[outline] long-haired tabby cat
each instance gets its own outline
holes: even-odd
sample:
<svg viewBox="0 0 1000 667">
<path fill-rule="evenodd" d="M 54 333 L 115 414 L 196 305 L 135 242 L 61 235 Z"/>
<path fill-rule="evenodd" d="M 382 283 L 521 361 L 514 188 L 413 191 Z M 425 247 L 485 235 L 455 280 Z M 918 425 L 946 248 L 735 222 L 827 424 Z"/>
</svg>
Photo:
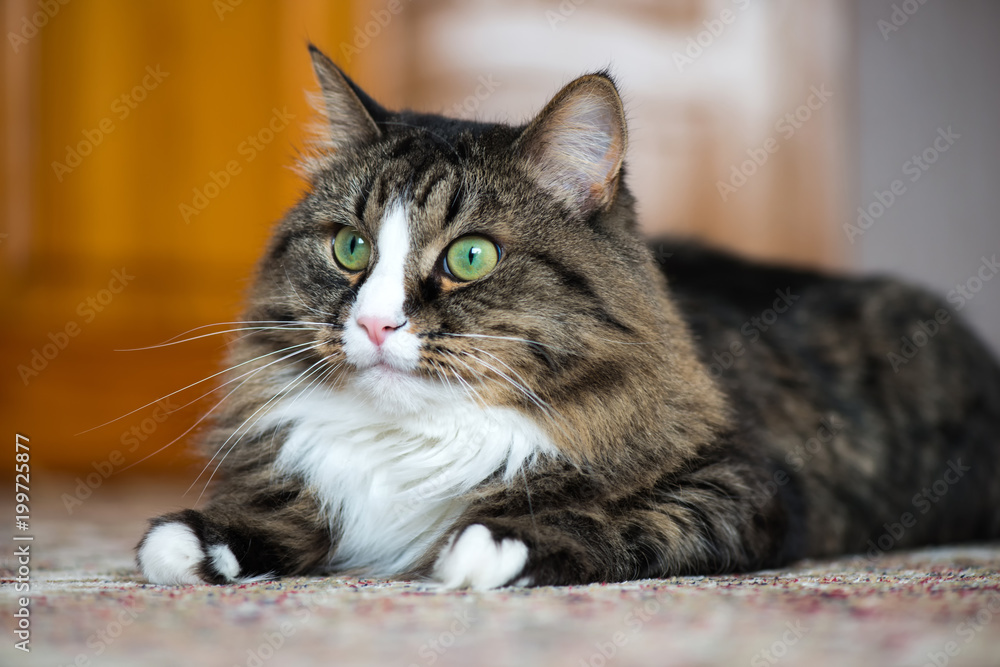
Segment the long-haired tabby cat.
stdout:
<svg viewBox="0 0 1000 667">
<path fill-rule="evenodd" d="M 203 442 L 214 476 L 211 500 L 203 507 L 155 518 L 138 548 L 138 563 L 147 580 L 159 584 L 222 583 L 318 571 L 390 577 L 428 576 L 450 587 L 568 584 L 758 569 L 797 559 L 1000 536 L 1000 368 L 981 343 L 933 296 L 889 280 L 844 278 L 752 264 L 689 244 L 656 244 L 653 253 L 637 232 L 634 201 L 625 185 L 626 121 L 615 83 L 601 72 L 569 82 L 527 126 L 462 121 L 380 107 L 318 50 L 310 48 L 328 119 L 325 145 L 305 162 L 309 190 L 280 223 L 259 267 L 244 320 L 254 329 L 232 345 L 229 395 Z"/>
</svg>

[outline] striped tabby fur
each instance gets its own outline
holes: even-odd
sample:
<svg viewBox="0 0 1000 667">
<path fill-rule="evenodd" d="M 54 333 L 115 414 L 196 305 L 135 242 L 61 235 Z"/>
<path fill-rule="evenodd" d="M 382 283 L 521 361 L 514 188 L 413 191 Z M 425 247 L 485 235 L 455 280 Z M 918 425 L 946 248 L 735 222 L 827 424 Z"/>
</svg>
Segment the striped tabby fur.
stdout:
<svg viewBox="0 0 1000 667">
<path fill-rule="evenodd" d="M 1000 536 L 1000 369 L 987 351 L 938 298 L 889 280 L 847 278 L 752 264 L 690 244 L 645 243 L 637 231 L 634 201 L 624 183 L 626 121 L 614 82 L 601 72 L 567 84 L 528 126 L 480 123 L 381 108 L 313 47 L 329 132 L 304 163 L 309 190 L 279 225 L 261 261 L 245 319 L 262 327 L 233 343 L 227 398 L 203 442 L 213 480 L 207 505 L 157 518 L 138 548 L 140 569 L 154 583 L 224 582 L 334 570 L 391 577 L 428 576 L 450 587 L 567 584 L 750 570 L 813 557 Z M 451 242 L 473 233 L 488 238 L 501 250 L 498 264 L 487 276 L 463 282 L 443 268 L 442 257 Z M 365 238 L 373 253 L 365 270 L 349 272 L 333 258 L 331 240 L 345 225 Z M 920 330 L 930 340 L 909 357 L 901 349 Z"/>
</svg>

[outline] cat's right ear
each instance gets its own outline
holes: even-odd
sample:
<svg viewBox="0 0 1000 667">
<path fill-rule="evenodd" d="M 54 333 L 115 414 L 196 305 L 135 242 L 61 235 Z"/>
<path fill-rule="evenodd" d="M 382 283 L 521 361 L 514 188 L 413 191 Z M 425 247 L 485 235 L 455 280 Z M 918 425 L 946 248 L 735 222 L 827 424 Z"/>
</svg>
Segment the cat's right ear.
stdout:
<svg viewBox="0 0 1000 667">
<path fill-rule="evenodd" d="M 314 70 L 320 85 L 322 106 L 327 120 L 325 131 L 321 133 L 323 146 L 327 149 L 334 151 L 351 146 L 360 145 L 377 140 L 382 135 L 378 125 L 388 117 L 389 113 L 374 101 L 341 70 L 333 61 L 314 45 L 310 43 L 309 48 Z"/>
<path fill-rule="evenodd" d="M 526 128 L 518 140 L 517 149 L 525 160 L 532 176 L 541 187 L 582 215 L 608 208 L 614 200 L 619 186 L 627 140 L 625 116 L 621 100 L 613 81 L 607 73 L 601 72 L 578 78 L 563 88 Z"/>
</svg>

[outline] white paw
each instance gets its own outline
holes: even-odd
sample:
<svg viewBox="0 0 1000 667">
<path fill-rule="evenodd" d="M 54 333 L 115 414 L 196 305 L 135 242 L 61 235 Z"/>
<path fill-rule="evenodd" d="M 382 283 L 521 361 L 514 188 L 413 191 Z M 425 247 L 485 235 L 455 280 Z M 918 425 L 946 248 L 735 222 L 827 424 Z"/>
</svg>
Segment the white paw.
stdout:
<svg viewBox="0 0 1000 667">
<path fill-rule="evenodd" d="M 239 570 L 239 564 L 235 556 L 227 545 L 220 544 L 209 547 L 209 553 L 214 569 L 229 581 L 234 581 L 238 578 Z"/>
<path fill-rule="evenodd" d="M 498 544 L 487 527 L 480 524 L 475 524 L 468 527 L 442 551 L 434 567 L 434 575 L 447 589 L 471 588 L 477 590 L 486 590 L 503 586 L 509 582 L 523 570 L 528 558 L 528 547 L 519 540 L 509 537 Z M 515 583 L 521 585 L 531 583 L 524 577 Z"/>
<path fill-rule="evenodd" d="M 198 568 L 205 555 L 199 539 L 190 528 L 183 524 L 174 522 L 155 526 L 146 536 L 138 552 L 137 560 L 142 573 L 150 583 L 165 585 L 183 585 L 204 583 L 198 572 Z"/>
</svg>

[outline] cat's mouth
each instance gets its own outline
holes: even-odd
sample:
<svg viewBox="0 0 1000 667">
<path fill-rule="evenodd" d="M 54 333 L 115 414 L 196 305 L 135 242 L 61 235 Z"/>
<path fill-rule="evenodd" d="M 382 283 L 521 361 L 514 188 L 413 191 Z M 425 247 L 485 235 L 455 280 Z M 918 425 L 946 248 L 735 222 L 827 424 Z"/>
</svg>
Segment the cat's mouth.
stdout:
<svg viewBox="0 0 1000 667">
<path fill-rule="evenodd" d="M 452 404 L 460 397 L 457 389 L 423 373 L 417 368 L 402 368 L 386 359 L 380 359 L 361 367 L 355 367 L 351 381 L 353 388 L 369 398 L 375 405 L 394 414 L 427 414 L 427 409 L 437 406 Z"/>
<path fill-rule="evenodd" d="M 354 364 L 356 373 L 367 376 L 372 379 L 384 381 L 416 377 L 418 373 L 408 364 L 404 366 L 391 355 L 380 353 L 360 364 Z"/>
<path fill-rule="evenodd" d="M 411 370 L 399 368 L 387 359 L 379 359 L 376 363 L 369 367 L 373 371 L 381 374 L 386 377 L 403 376 L 413 376 L 414 374 Z"/>
<path fill-rule="evenodd" d="M 374 342 L 360 326 L 354 325 L 346 328 L 343 334 L 343 351 L 347 362 L 360 373 L 383 379 L 406 377 L 414 377 L 420 361 L 420 340 L 412 333 L 405 330 L 396 330 L 390 337 Z"/>
</svg>

